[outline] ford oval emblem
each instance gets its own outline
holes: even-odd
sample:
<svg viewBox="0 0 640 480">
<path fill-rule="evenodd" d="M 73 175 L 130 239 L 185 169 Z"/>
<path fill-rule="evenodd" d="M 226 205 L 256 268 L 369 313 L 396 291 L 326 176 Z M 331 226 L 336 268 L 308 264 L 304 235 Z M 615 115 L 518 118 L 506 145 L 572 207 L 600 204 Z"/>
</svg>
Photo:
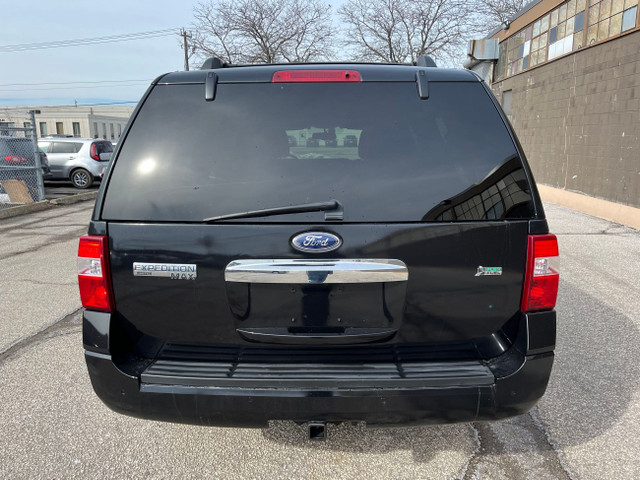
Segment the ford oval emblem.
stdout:
<svg viewBox="0 0 640 480">
<path fill-rule="evenodd" d="M 342 240 L 337 236 L 333 234 L 324 232 L 306 232 L 294 236 L 291 240 L 291 245 L 298 251 L 312 253 L 320 253 L 329 252 L 335 250 L 341 246 Z"/>
</svg>

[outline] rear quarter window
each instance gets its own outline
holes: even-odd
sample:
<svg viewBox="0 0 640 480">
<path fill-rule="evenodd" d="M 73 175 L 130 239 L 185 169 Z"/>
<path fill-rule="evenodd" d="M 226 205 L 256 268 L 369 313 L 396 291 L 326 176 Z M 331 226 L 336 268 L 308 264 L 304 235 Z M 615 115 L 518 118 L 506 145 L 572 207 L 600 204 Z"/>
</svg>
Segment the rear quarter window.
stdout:
<svg viewBox="0 0 640 480">
<path fill-rule="evenodd" d="M 157 85 L 149 95 L 123 143 L 106 192 L 102 215 L 105 220 L 159 221 L 200 221 L 204 218 L 252 210 L 337 199 L 344 205 L 344 222 L 396 222 L 497 220 L 507 218 L 532 218 L 534 213 L 529 184 L 511 136 L 486 91 L 478 82 L 431 82 L 429 100 L 419 99 L 414 82 L 352 83 L 348 84 L 219 84 L 215 101 L 205 102 L 203 85 Z M 274 222 L 313 222 L 325 219 L 320 212 L 242 220 Z"/>
</svg>

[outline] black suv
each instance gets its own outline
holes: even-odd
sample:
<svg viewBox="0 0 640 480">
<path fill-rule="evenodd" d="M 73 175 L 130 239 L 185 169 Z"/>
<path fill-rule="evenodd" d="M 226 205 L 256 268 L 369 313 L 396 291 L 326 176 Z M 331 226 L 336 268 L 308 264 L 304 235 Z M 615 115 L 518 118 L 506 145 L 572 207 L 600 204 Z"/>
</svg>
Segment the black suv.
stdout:
<svg viewBox="0 0 640 480">
<path fill-rule="evenodd" d="M 84 308 L 84 348 L 95 393 L 113 410 L 138 417 L 210 425 L 261 426 L 274 419 L 315 422 L 364 421 L 370 424 L 400 425 L 498 419 L 527 412 L 544 393 L 552 367 L 556 325 L 555 305 L 558 285 L 556 237 L 549 234 L 541 202 L 523 152 L 505 116 L 487 86 L 471 72 L 433 68 L 422 58 L 418 65 L 320 64 L 229 66 L 210 60 L 201 71 L 169 73 L 155 80 L 139 104 L 116 151 L 101 188 L 89 230 L 79 245 L 79 285 Z"/>
</svg>

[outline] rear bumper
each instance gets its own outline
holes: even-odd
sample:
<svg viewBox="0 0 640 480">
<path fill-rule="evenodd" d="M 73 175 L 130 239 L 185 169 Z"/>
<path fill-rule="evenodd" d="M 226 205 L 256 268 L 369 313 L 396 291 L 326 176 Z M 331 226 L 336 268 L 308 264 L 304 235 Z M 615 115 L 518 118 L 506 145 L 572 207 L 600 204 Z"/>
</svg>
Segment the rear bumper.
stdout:
<svg viewBox="0 0 640 480">
<path fill-rule="evenodd" d="M 348 384 L 338 380 L 334 386 L 321 381 L 306 380 L 298 385 L 246 381 L 235 385 L 229 382 L 193 382 L 181 377 L 155 383 L 141 375 L 131 375 L 118 368 L 109 353 L 109 315 L 85 311 L 84 322 L 85 357 L 94 390 L 107 406 L 118 412 L 142 418 L 208 425 L 262 427 L 270 420 L 319 421 L 363 421 L 373 425 L 410 425 L 463 422 L 479 420 L 495 420 L 527 412 L 544 393 L 551 372 L 555 339 L 555 312 L 524 316 L 517 342 L 504 355 L 478 365 L 490 372 L 490 380 L 480 375 L 475 382 L 469 375 L 450 375 L 445 381 L 432 379 L 388 382 L 376 386 L 370 382 Z"/>
</svg>

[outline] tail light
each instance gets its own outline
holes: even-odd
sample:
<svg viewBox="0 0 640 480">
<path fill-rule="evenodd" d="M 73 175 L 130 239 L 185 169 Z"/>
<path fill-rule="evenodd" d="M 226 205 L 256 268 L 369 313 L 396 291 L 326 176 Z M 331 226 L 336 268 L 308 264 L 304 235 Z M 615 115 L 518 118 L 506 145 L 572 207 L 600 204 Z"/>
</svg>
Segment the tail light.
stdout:
<svg viewBox="0 0 640 480">
<path fill-rule="evenodd" d="M 90 157 L 95 160 L 100 161 L 100 157 L 97 151 L 97 148 L 95 143 L 92 143 L 90 149 Z"/>
<path fill-rule="evenodd" d="M 288 70 L 286 71 L 278 71 L 273 74 L 272 83 L 301 83 L 334 82 L 361 82 L 360 72 L 348 70 Z"/>
<path fill-rule="evenodd" d="M 555 235 L 532 235 L 528 237 L 528 251 L 523 294 L 521 308 L 523 312 L 550 310 L 555 307 L 557 297 L 559 281 L 559 255 L 557 239 Z"/>
<path fill-rule="evenodd" d="M 18 164 L 27 162 L 27 159 L 24 157 L 16 155 L 8 155 L 10 156 L 5 156 L 5 160 L 10 163 Z"/>
<path fill-rule="evenodd" d="M 85 235 L 80 238 L 78 253 L 78 280 L 81 300 L 83 306 L 87 309 L 108 312 L 114 312 L 114 303 L 109 272 L 108 240 L 106 236 L 97 236 Z"/>
</svg>

